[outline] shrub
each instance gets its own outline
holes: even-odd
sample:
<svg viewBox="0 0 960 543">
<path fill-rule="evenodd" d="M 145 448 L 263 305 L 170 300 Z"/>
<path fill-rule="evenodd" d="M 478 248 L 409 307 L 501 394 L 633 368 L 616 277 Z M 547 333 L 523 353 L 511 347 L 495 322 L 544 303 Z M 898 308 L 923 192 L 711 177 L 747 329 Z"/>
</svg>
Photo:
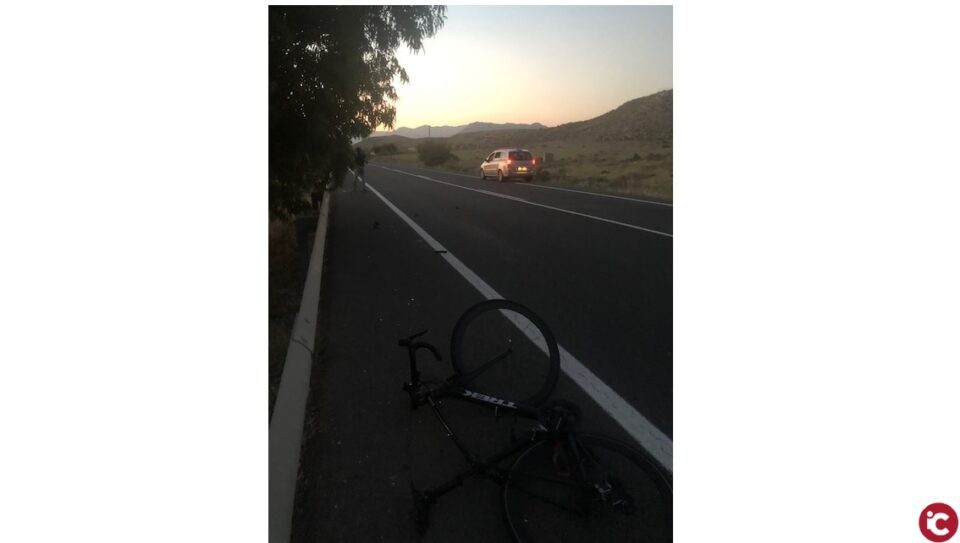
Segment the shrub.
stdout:
<svg viewBox="0 0 960 543">
<path fill-rule="evenodd" d="M 427 166 L 436 166 L 444 163 L 453 156 L 447 143 L 435 140 L 426 140 L 417 144 L 417 150 L 420 160 Z"/>
<path fill-rule="evenodd" d="M 373 153 L 380 155 L 389 155 L 396 154 L 399 152 L 395 144 L 387 143 L 388 144 L 373 146 Z"/>
</svg>

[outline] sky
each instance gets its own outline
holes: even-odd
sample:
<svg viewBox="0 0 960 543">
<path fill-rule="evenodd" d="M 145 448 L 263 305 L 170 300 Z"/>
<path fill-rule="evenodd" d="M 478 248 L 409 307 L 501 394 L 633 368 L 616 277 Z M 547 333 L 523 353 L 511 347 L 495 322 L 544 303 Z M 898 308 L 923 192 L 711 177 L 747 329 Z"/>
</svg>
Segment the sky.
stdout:
<svg viewBox="0 0 960 543">
<path fill-rule="evenodd" d="M 396 55 L 410 78 L 409 84 L 395 83 L 398 93 L 396 127 L 460 125 L 475 121 L 528 123 L 539 122 L 548 126 L 588 119 L 612 110 L 628 100 L 672 88 L 672 6 L 464 6 L 448 6 L 446 23 L 434 37 L 424 41 L 425 48 L 415 55 L 402 45 Z"/>
</svg>

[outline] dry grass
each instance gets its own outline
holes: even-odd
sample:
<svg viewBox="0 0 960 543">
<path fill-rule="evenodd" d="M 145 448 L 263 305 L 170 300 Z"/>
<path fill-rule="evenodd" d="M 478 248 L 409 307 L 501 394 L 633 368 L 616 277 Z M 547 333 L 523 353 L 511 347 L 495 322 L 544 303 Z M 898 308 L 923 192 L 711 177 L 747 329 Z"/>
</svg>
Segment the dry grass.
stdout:
<svg viewBox="0 0 960 543">
<path fill-rule="evenodd" d="M 549 153 L 553 155 L 553 160 L 541 164 L 539 180 L 560 186 L 579 187 L 606 192 L 621 193 L 651 197 L 672 202 L 672 148 L 643 142 L 622 141 L 616 142 L 574 142 L 560 141 L 542 143 L 525 147 L 533 152 L 535 156 L 542 157 Z M 469 175 L 479 175 L 479 164 L 493 148 L 466 147 L 453 144 L 453 153 L 459 158 L 434 168 Z M 417 154 L 409 152 L 375 158 L 377 162 L 389 163 L 418 167 L 424 167 Z"/>
</svg>

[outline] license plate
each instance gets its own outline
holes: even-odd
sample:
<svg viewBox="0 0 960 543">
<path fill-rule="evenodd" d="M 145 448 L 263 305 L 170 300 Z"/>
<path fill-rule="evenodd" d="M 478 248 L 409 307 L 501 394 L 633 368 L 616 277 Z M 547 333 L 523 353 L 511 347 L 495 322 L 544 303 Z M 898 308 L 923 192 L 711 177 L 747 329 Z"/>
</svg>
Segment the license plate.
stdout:
<svg viewBox="0 0 960 543">
<path fill-rule="evenodd" d="M 527 168 L 522 166 L 518 168 L 518 171 L 523 172 L 527 171 Z"/>
</svg>

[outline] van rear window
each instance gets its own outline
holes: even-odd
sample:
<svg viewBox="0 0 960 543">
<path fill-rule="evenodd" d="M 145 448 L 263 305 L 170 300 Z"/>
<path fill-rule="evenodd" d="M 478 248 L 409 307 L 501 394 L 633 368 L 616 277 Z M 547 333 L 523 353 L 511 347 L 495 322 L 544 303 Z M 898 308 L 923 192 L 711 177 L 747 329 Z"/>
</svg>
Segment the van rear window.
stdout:
<svg viewBox="0 0 960 543">
<path fill-rule="evenodd" d="M 528 161 L 533 159 L 531 153 L 524 151 L 510 151 L 509 154 L 509 158 L 513 160 Z"/>
</svg>

